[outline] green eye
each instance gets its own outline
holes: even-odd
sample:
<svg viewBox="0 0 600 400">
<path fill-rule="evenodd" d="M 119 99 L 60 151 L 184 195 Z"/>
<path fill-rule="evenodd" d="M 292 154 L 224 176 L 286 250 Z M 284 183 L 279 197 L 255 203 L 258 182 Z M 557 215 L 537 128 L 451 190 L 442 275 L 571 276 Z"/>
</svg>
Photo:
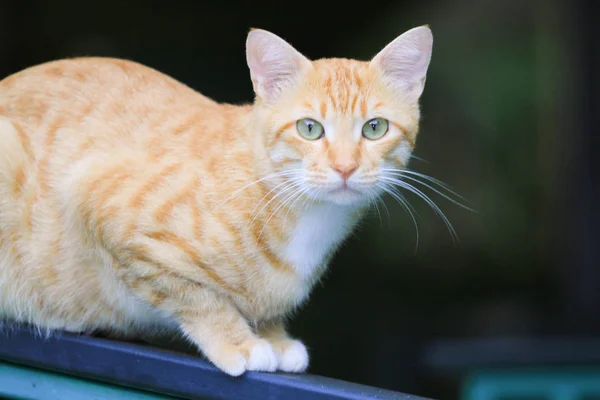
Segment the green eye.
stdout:
<svg viewBox="0 0 600 400">
<path fill-rule="evenodd" d="M 300 135 L 304 138 L 308 140 L 314 140 L 318 139 L 322 137 L 324 133 L 324 129 L 322 125 L 318 122 L 311 119 L 302 119 L 297 122 L 297 129 Z"/>
<path fill-rule="evenodd" d="M 362 133 L 365 138 L 372 140 L 376 140 L 381 138 L 387 133 L 389 124 L 388 121 L 382 118 L 375 118 L 368 121 L 363 125 L 362 129 Z"/>
</svg>

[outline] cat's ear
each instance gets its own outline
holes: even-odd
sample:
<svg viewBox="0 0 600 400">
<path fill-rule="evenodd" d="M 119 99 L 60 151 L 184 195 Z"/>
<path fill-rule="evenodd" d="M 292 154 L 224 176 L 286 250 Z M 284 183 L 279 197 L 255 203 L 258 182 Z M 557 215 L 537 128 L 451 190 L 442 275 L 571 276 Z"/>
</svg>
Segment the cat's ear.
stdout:
<svg viewBox="0 0 600 400">
<path fill-rule="evenodd" d="M 248 35 L 246 43 L 246 57 L 256 95 L 268 102 L 273 102 L 284 89 L 294 84 L 303 73 L 312 67 L 311 62 L 284 40 L 274 34 L 264 30 L 252 29 Z"/>
<path fill-rule="evenodd" d="M 422 93 L 425 83 L 427 70 L 430 62 L 433 42 L 433 37 L 431 31 L 428 26 L 421 26 L 412 29 L 404 33 L 391 42 L 372 59 L 371 66 L 379 70 L 387 83 L 398 89 L 410 99 L 416 101 Z"/>
</svg>

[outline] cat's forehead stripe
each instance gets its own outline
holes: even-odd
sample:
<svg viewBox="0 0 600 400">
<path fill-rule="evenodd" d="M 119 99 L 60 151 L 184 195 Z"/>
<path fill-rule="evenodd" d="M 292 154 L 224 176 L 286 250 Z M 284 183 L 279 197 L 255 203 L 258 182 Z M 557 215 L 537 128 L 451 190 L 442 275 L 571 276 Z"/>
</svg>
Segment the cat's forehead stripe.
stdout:
<svg viewBox="0 0 600 400">
<path fill-rule="evenodd" d="M 368 109 L 368 106 L 367 99 L 363 97 L 362 101 L 361 102 L 361 115 L 363 119 L 366 118 Z"/>
<path fill-rule="evenodd" d="M 358 103 L 361 98 L 365 101 L 368 94 L 370 83 L 370 71 L 367 63 L 352 60 L 340 59 L 322 59 L 314 62 L 316 77 L 315 86 L 321 97 L 327 100 L 336 112 L 347 113 L 351 113 L 356 112 L 356 105 L 359 104 L 361 114 L 366 115 L 366 104 Z"/>
<path fill-rule="evenodd" d="M 352 112 L 354 112 L 355 107 L 359 97 L 359 94 L 357 93 L 355 93 L 354 98 L 353 98 L 350 110 Z"/>
<path fill-rule="evenodd" d="M 327 102 L 323 99 L 322 101 L 321 99 L 320 110 L 320 111 L 322 118 L 325 118 L 327 113 Z"/>
</svg>

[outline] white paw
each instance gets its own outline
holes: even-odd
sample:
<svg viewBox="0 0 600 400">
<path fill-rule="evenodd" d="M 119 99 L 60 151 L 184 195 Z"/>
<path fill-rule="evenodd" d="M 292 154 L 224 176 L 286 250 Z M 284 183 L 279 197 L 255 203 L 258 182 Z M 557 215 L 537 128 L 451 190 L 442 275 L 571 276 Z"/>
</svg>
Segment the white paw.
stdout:
<svg viewBox="0 0 600 400">
<path fill-rule="evenodd" d="M 287 345 L 280 356 L 278 369 L 282 371 L 299 373 L 300 372 L 304 372 L 308 366 L 309 360 L 307 349 L 300 341 L 294 340 Z"/>
<path fill-rule="evenodd" d="M 271 344 L 265 340 L 261 340 L 256 342 L 250 347 L 247 368 L 248 370 L 257 371 L 265 371 L 272 372 L 277 369 L 277 358 Z"/>
<path fill-rule="evenodd" d="M 247 370 L 247 361 L 240 351 L 232 349 L 222 349 L 218 351 L 213 351 L 207 354 L 209 360 L 225 373 L 234 377 L 242 375 Z"/>
<path fill-rule="evenodd" d="M 229 375 L 236 377 L 242 375 L 246 370 L 247 360 L 240 354 L 236 354 L 227 366 L 225 366 L 219 368 Z"/>
</svg>

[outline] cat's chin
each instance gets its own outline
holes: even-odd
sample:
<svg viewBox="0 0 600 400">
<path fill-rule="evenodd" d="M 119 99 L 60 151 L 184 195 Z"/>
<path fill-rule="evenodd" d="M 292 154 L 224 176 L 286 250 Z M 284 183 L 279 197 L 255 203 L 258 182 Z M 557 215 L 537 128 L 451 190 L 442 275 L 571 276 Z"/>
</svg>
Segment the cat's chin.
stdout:
<svg viewBox="0 0 600 400">
<path fill-rule="evenodd" d="M 367 196 L 366 196 L 361 192 L 347 187 L 343 187 L 338 189 L 327 192 L 326 197 L 327 201 L 338 205 L 342 205 L 346 206 L 353 205 L 359 206 L 365 204 L 368 200 Z"/>
</svg>

